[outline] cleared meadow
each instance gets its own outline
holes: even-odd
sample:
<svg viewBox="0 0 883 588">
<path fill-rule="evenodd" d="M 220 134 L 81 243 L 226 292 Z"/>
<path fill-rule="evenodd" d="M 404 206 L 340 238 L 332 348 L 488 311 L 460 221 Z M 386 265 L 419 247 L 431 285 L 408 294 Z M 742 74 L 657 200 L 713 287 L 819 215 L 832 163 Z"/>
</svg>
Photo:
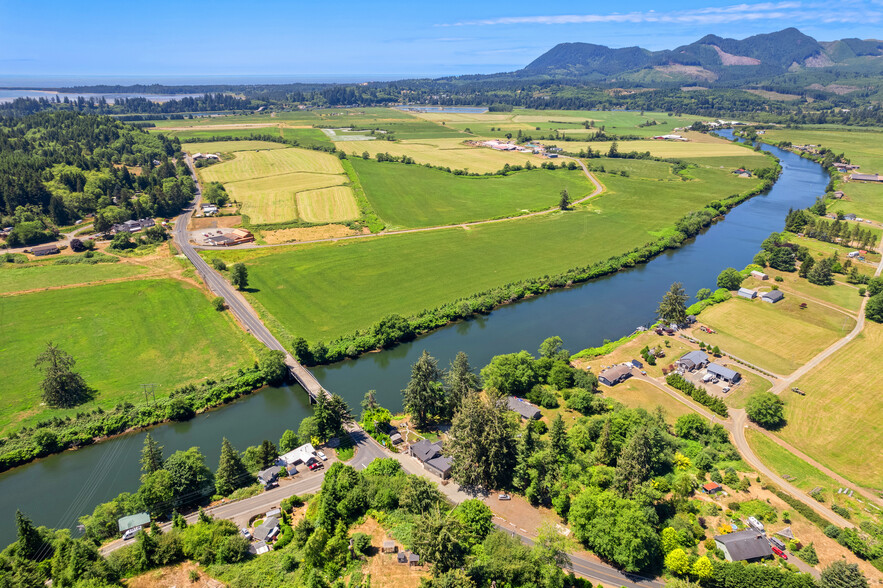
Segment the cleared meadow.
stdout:
<svg viewBox="0 0 883 588">
<path fill-rule="evenodd" d="M 592 192 L 594 187 L 580 170 L 548 170 L 540 169 L 519 172 L 505 176 L 481 177 L 457 176 L 447 172 L 414 165 L 371 161 L 354 158 L 352 162 L 369 201 L 376 213 L 392 228 L 433 226 L 523 214 L 528 211 L 551 208 L 559 203 L 561 190 L 567 189 L 572 200 L 576 200 Z"/>
<path fill-rule="evenodd" d="M 801 309 L 800 304 L 805 301 L 794 294 L 787 294 L 783 300 L 775 304 L 766 303 L 756 299 L 752 301 L 737 297 L 725 302 L 708 308 L 701 313 L 700 321 L 716 329 L 716 334 L 702 334 L 702 339 L 708 344 L 719 346 L 725 352 L 777 374 L 789 374 L 855 327 L 855 320 L 842 313 L 810 301 L 807 309 Z"/>
<path fill-rule="evenodd" d="M 858 483 L 871 488 L 883 488 L 883 460 L 879 459 L 880 447 L 883 447 L 883 397 L 880 393 L 880 374 L 883 369 L 880 351 L 883 347 L 883 325 L 867 321 L 863 330 L 852 342 L 795 383 L 807 396 L 792 395 L 788 400 L 785 413 L 788 424 L 777 434 L 829 468 Z"/>
<path fill-rule="evenodd" d="M 95 265 L 85 264 L 59 265 L 33 264 L 22 265 L 14 264 L 3 264 L 0 268 L 0 293 L 20 292 L 44 288 L 56 287 L 135 276 L 148 270 L 144 266 L 122 263 L 104 263 Z"/>
<path fill-rule="evenodd" d="M 224 183 L 296 172 L 310 172 L 324 174 L 344 174 L 343 169 L 338 158 L 330 154 L 295 148 L 286 148 L 257 151 L 236 151 L 234 159 L 200 169 L 200 173 L 205 181 L 214 181 Z"/>
<path fill-rule="evenodd" d="M 255 346 L 252 339 L 235 325 L 229 314 L 215 311 L 205 294 L 194 287 L 176 280 L 139 280 L 90 287 L 48 291 L 2 298 L 0 326 L 4 335 L 0 348 L 0 365 L 19 367 L 5 370 L 0 384 L 0 430 L 48 417 L 69 415 L 136 399 L 142 383 L 157 383 L 156 397 L 165 397 L 177 387 L 206 378 L 215 378 L 253 362 Z M 70 410 L 50 409 L 40 405 L 40 372 L 31 365 L 45 347 L 47 341 L 54 341 L 77 360 L 75 368 L 98 393 L 95 400 Z"/>
<path fill-rule="evenodd" d="M 382 141 L 340 141 L 335 143 L 336 147 L 354 158 L 366 152 L 373 158 L 379 153 L 388 153 L 395 156 L 409 155 L 418 163 L 464 170 L 477 173 L 493 173 L 499 171 L 506 165 L 524 165 L 529 161 L 536 166 L 540 166 L 544 160 L 532 154 L 498 151 L 483 147 L 475 147 L 462 144 L 466 137 L 425 140 L 409 140 L 396 142 Z"/>
<path fill-rule="evenodd" d="M 296 198 L 298 213 L 303 220 L 316 223 L 325 223 L 358 219 L 360 214 L 351 189 L 345 186 L 336 186 L 321 189 L 302 192 L 298 193 Z"/>
<path fill-rule="evenodd" d="M 511 281 L 551 274 L 604 259 L 643 244 L 669 229 L 684 213 L 734 192 L 724 181 L 659 182 L 611 175 L 603 179 L 609 191 L 578 210 L 481 226 L 284 248 L 214 252 L 210 253 L 231 262 L 247 261 L 252 292 L 248 294 L 284 341 L 296 334 L 313 341 L 331 339 L 367 327 L 392 312 L 408 316 Z M 671 185 L 670 189 L 658 193 L 653 207 L 646 206 L 649 190 L 660 190 L 660 185 Z M 710 180 L 730 174 L 707 170 Z"/>
<path fill-rule="evenodd" d="M 347 177 L 343 175 L 317 174 L 297 172 L 289 174 L 283 174 L 225 184 L 226 189 L 233 199 L 241 203 L 241 213 L 248 216 L 251 222 L 256 224 L 292 221 L 298 219 L 297 197 L 298 193 L 346 184 Z M 349 199 L 353 198 L 351 189 L 345 188 L 349 195 Z"/>
<path fill-rule="evenodd" d="M 238 152 L 285 149 L 287 147 L 285 144 L 266 141 L 235 140 L 235 141 L 188 142 L 182 144 L 182 150 L 192 154 L 200 152 L 205 153 L 224 153 L 229 154 Z M 225 161 L 214 166 L 224 166 L 227 162 Z"/>
</svg>

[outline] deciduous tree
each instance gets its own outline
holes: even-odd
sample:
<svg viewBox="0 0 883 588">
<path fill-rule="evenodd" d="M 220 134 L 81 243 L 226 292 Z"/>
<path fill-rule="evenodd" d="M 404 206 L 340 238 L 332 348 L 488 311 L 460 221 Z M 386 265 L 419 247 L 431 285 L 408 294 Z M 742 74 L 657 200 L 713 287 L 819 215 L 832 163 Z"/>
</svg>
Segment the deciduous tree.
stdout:
<svg viewBox="0 0 883 588">
<path fill-rule="evenodd" d="M 44 378 L 41 384 L 43 401 L 51 407 L 68 408 L 78 405 L 94 397 L 95 391 L 88 386 L 82 376 L 72 370 L 76 362 L 72 356 L 62 350 L 54 342 L 49 342 L 43 352 L 37 358 L 33 367 L 44 369 Z"/>
<path fill-rule="evenodd" d="M 720 273 L 717 279 L 717 285 L 719 288 L 723 288 L 727 290 L 737 290 L 739 289 L 744 278 L 739 271 L 733 268 L 727 268 Z"/>
<path fill-rule="evenodd" d="M 758 424 L 766 428 L 772 428 L 781 425 L 784 420 L 784 402 L 777 396 L 770 392 L 760 392 L 751 396 L 746 404 L 746 412 L 749 419 Z"/>
</svg>

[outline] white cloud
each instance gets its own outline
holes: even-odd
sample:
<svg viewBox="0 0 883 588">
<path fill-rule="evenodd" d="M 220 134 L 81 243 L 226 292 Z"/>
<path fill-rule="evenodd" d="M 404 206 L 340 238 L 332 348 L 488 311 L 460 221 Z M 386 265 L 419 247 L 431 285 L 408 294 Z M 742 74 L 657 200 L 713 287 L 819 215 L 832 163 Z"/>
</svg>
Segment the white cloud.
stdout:
<svg viewBox="0 0 883 588">
<path fill-rule="evenodd" d="M 623 13 L 519 16 L 499 17 L 445 24 L 439 26 L 475 26 L 541 24 L 639 23 L 694 24 L 702 25 L 764 20 L 786 20 L 792 23 L 815 22 L 831 23 L 840 22 L 866 23 L 883 21 L 883 12 L 875 9 L 858 7 L 855 2 L 841 2 L 843 10 L 834 3 L 822 4 L 808 4 L 797 1 L 770 2 L 751 4 L 744 3 L 735 5 L 666 12 L 642 11 Z M 880 5 L 880 0 L 871 0 L 870 5 Z"/>
</svg>

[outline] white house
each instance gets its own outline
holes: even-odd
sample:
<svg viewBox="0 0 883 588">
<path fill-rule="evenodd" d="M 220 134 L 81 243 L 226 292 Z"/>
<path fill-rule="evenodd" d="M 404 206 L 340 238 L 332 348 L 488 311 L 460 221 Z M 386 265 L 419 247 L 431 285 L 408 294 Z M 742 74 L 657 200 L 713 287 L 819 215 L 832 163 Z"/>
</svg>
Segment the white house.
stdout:
<svg viewBox="0 0 883 588">
<path fill-rule="evenodd" d="M 318 460 L 315 450 L 311 443 L 307 443 L 279 457 L 277 461 L 278 464 L 285 467 L 293 465 L 306 464 L 312 461 Z"/>
</svg>

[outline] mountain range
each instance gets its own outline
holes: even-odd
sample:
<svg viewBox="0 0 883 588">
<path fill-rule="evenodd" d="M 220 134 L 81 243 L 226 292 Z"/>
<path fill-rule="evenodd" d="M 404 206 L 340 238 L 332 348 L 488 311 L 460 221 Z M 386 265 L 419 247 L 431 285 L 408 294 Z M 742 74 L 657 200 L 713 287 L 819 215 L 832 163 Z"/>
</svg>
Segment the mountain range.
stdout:
<svg viewBox="0 0 883 588">
<path fill-rule="evenodd" d="M 777 32 L 756 35 L 740 40 L 708 35 L 693 43 L 668 50 L 652 51 L 638 47 L 615 48 L 584 42 L 558 44 L 522 69 L 512 73 L 517 77 L 534 78 L 577 78 L 592 81 L 631 85 L 676 83 L 685 84 L 739 86 L 749 81 L 754 83 L 798 76 L 808 80 L 830 81 L 842 74 L 849 78 L 880 75 L 883 71 L 883 41 L 850 38 L 829 42 L 820 42 L 795 28 L 788 28 Z"/>
</svg>

